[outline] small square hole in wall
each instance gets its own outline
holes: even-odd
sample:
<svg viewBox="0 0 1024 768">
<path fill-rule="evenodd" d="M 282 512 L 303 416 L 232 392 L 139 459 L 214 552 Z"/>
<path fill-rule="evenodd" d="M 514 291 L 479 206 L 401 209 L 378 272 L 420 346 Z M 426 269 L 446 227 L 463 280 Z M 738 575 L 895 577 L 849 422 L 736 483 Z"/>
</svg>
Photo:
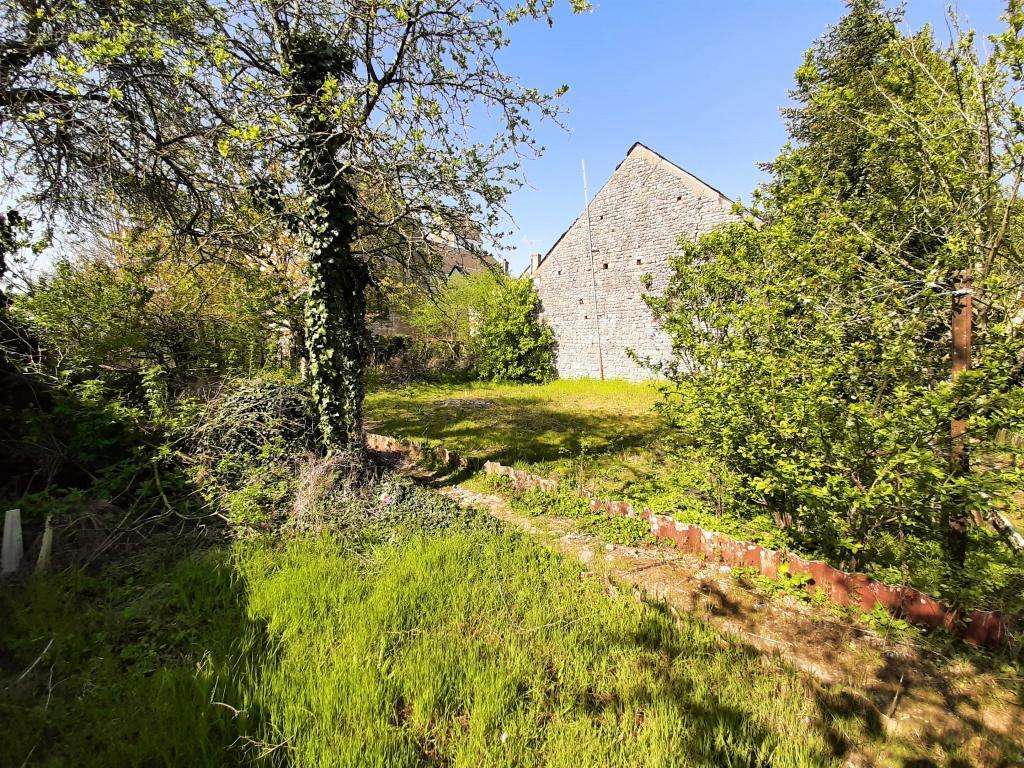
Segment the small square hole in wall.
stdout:
<svg viewBox="0 0 1024 768">
<path fill-rule="evenodd" d="M 682 197 L 682 195 L 678 195 L 676 199 L 677 202 L 681 201 Z"/>
<path fill-rule="evenodd" d="M 584 317 L 584 319 L 589 319 L 589 315 L 587 314 L 585 314 Z"/>
<path fill-rule="evenodd" d="M 562 274 L 562 270 L 558 269 L 560 270 L 557 270 L 557 275 L 561 275 Z"/>
<path fill-rule="evenodd" d="M 637 265 L 641 265 L 642 263 L 642 259 L 639 258 L 635 260 Z"/>
<path fill-rule="evenodd" d="M 602 265 L 602 269 L 608 269 L 609 267 L 608 263 L 603 263 Z"/>
<path fill-rule="evenodd" d="M 584 299 L 582 298 L 579 299 L 579 304 L 582 305 L 584 304 Z"/>
</svg>

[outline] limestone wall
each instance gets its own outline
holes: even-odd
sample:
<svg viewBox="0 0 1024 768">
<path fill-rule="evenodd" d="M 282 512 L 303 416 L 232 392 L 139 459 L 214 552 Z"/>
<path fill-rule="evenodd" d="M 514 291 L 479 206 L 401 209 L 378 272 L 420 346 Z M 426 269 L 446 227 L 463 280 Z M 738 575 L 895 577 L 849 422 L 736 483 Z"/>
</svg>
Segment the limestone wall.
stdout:
<svg viewBox="0 0 1024 768">
<path fill-rule="evenodd" d="M 656 326 L 642 297 L 642 275 L 651 274 L 654 291 L 663 291 L 668 279 L 668 260 L 677 250 L 678 237 L 694 238 L 730 219 L 731 201 L 641 144 L 636 144 L 593 200 L 590 207 L 597 299 L 595 303 L 585 217 L 578 218 L 534 270 L 533 278 L 543 305 L 544 317 L 554 330 L 558 343 L 558 372 L 563 378 L 598 377 L 598 353 L 595 311 L 599 317 L 605 377 L 610 378 L 645 379 L 652 374 L 631 359 L 626 350 L 659 360 L 667 359 L 671 347 L 667 336 Z"/>
</svg>

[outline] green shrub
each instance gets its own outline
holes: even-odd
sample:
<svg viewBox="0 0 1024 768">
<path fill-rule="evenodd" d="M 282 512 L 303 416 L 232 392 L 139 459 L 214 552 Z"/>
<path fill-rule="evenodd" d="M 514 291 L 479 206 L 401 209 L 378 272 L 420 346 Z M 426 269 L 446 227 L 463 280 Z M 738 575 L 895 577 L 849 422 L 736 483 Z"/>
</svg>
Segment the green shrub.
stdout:
<svg viewBox="0 0 1024 768">
<path fill-rule="evenodd" d="M 604 513 L 592 513 L 582 517 L 577 524 L 577 528 L 580 532 L 596 536 L 607 542 L 629 546 L 654 543 L 654 538 L 651 533 L 649 524 L 644 518 L 615 515 Z"/>
<path fill-rule="evenodd" d="M 42 454 L 51 453 L 50 462 L 68 465 L 94 475 L 132 455 L 145 440 L 149 426 L 146 411 L 129 404 L 101 379 L 90 379 L 79 383 L 53 387 L 48 390 L 49 405 L 47 409 L 27 409 L 23 414 L 23 446 Z"/>
<path fill-rule="evenodd" d="M 387 337 L 376 337 L 369 364 L 369 383 L 375 385 L 381 382 L 399 384 L 414 381 L 469 381 L 475 374 L 466 341 L 458 339 L 423 337 L 391 336 Z"/>
<path fill-rule="evenodd" d="M 290 492 L 290 483 L 286 477 L 269 481 L 262 479 L 255 479 L 249 484 L 225 493 L 222 500 L 225 518 L 230 525 L 242 527 L 264 527 L 271 522 L 274 511 L 280 508 Z"/>
<path fill-rule="evenodd" d="M 965 566 L 982 538 L 963 535 L 973 517 L 1012 505 L 1021 472 L 984 467 L 1000 430 L 1011 431 L 1024 420 L 1020 295 L 1019 228 L 980 258 L 975 241 L 995 220 L 1016 218 L 1015 191 L 1002 190 L 999 179 L 1011 157 L 997 152 L 989 169 L 978 165 L 976 121 L 988 122 L 990 112 L 976 101 L 951 111 L 942 88 L 961 89 L 961 77 L 993 80 L 975 88 L 1002 88 L 998 76 L 954 47 L 940 50 L 928 30 L 908 37 L 899 30 L 898 17 L 877 3 L 851 3 L 849 15 L 816 44 L 797 73 L 796 103 L 788 112 L 793 139 L 771 165 L 772 177 L 756 194 L 753 214 L 680 246 L 665 293 L 649 301 L 673 342 L 674 358 L 664 369 L 671 383 L 661 409 L 679 433 L 720 467 L 730 516 L 742 519 L 771 517 L 789 545 L 850 570 L 890 568 L 954 601 L 987 578 Z M 962 300 L 954 276 L 972 267 L 975 293 L 972 369 L 951 381 L 950 307 Z M 951 458 L 950 424 L 963 419 L 974 470 Z M 962 202 L 985 198 L 984 213 Z M 1008 101 L 993 109 L 1015 111 Z"/>
<path fill-rule="evenodd" d="M 58 262 L 52 270 L 33 279 L 26 292 L 16 295 L 12 313 L 38 337 L 40 345 L 39 367 L 49 372 L 75 379 L 102 377 L 135 397 L 149 368 L 157 366 L 164 371 L 164 384 L 176 396 L 197 382 L 229 372 L 254 371 L 276 359 L 271 342 L 286 310 L 281 299 L 290 286 L 272 270 L 260 270 L 241 259 L 231 265 L 189 262 L 187 248 L 152 231 L 139 240 L 97 241 L 98 255 L 75 255 Z M 295 308 L 287 308 L 294 322 Z"/>
<path fill-rule="evenodd" d="M 473 521 L 479 526 L 479 514 L 463 511 L 455 502 L 425 490 L 390 471 L 345 454 L 325 458 L 317 451 L 312 404 L 306 386 L 278 375 L 229 381 L 217 396 L 194 414 L 192 421 L 181 420 L 178 446 L 190 465 L 192 477 L 209 504 L 223 516 L 234 534 L 245 535 L 268 529 L 279 532 L 334 532 L 354 545 L 400 538 L 411 532 L 439 530 Z"/>
<path fill-rule="evenodd" d="M 510 278 L 502 274 L 485 271 L 469 276 L 455 275 L 447 281 L 436 295 L 424 297 L 412 314 L 411 321 L 422 340 L 420 354 L 428 350 L 447 356 L 448 372 L 472 371 L 478 378 L 500 382 L 523 383 L 540 383 L 553 378 L 555 343 L 553 333 L 540 318 L 540 301 L 529 278 Z M 409 355 L 418 349 L 413 344 L 405 354 Z"/>
<path fill-rule="evenodd" d="M 554 377 L 555 341 L 553 332 L 540 318 L 540 300 L 529 278 L 507 279 L 499 284 L 487 304 L 478 329 L 472 338 L 472 349 L 479 376 L 484 379 L 500 382 L 541 383 Z"/>
<path fill-rule="evenodd" d="M 230 380 L 223 384 L 219 392 L 194 414 L 195 422 L 178 424 L 181 435 L 181 444 L 195 463 L 207 465 L 213 473 L 216 482 L 227 485 L 236 484 L 253 470 L 260 470 L 278 461 L 296 461 L 304 455 L 317 449 L 316 421 L 308 386 L 278 375 Z"/>
<path fill-rule="evenodd" d="M 732 568 L 731 575 L 740 582 L 753 587 L 759 591 L 769 596 L 790 596 L 802 602 L 811 602 L 813 593 L 808 592 L 806 586 L 813 580 L 809 573 L 792 573 L 788 563 L 782 563 L 778 568 L 778 575 L 774 578 L 761 573 L 755 568 L 742 566 Z"/>
</svg>

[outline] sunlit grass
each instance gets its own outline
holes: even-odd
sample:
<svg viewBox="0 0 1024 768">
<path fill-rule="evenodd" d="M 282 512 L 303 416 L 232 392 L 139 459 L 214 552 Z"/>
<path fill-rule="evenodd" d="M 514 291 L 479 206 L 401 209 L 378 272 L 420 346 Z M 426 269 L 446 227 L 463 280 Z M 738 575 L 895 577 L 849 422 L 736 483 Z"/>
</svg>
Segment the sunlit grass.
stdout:
<svg viewBox="0 0 1024 768">
<path fill-rule="evenodd" d="M 364 560 L 326 539 L 295 542 L 284 550 L 254 548 L 239 556 L 252 616 L 265 623 L 278 655 L 264 671 L 255 699 L 268 715 L 268 729 L 286 743 L 296 765 L 369 766 L 628 766 L 741 765 L 806 766 L 832 763 L 825 716 L 811 687 L 784 665 L 737 646 L 697 621 L 677 619 L 655 607 L 604 594 L 598 582 L 581 577 L 579 570 L 517 535 L 462 532 L 414 539 L 396 548 L 379 548 Z"/>
<path fill-rule="evenodd" d="M 370 393 L 366 402 L 367 417 L 376 431 L 402 437 L 439 439 L 456 452 L 509 462 L 559 462 L 583 454 L 621 450 L 650 442 L 659 431 L 659 422 L 652 408 L 659 395 L 654 384 L 583 379 L 579 380 L 558 380 L 544 385 L 446 384 L 417 384 Z"/>
<path fill-rule="evenodd" d="M 176 562 L 92 578 L 52 577 L 5 593 L 0 607 L 22 611 L 0 634 L 2 651 L 0 723 L 6 735 L 0 765 L 101 766 L 289 765 L 300 766 L 670 766 L 804 766 L 836 764 L 832 745 L 864 731 L 858 715 L 834 719 L 813 686 L 783 663 L 736 645 L 697 620 L 678 619 L 660 607 L 604 593 L 600 582 L 520 535 L 484 528 L 406 537 L 402 542 L 356 551 L 329 537 L 237 545 L 232 552 L 176 555 Z M 52 637 L 55 643 L 26 677 L 18 678 Z"/>
</svg>

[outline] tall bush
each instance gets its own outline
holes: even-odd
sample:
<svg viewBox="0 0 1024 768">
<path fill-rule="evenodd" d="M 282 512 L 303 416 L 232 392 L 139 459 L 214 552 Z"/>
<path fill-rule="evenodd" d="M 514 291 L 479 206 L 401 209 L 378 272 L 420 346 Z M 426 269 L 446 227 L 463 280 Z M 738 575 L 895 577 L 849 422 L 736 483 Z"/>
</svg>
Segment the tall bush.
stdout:
<svg viewBox="0 0 1024 768">
<path fill-rule="evenodd" d="M 35 278 L 25 292 L 15 296 L 13 311 L 35 334 L 40 348 L 36 367 L 53 377 L 75 379 L 102 378 L 129 391 L 139 392 L 147 372 L 158 368 L 173 396 L 197 381 L 234 372 L 249 372 L 279 361 L 274 345 L 289 318 L 281 297 L 292 288 L 287 279 L 271 275 L 254 266 L 229 267 L 219 264 L 194 263 L 187 258 L 159 252 L 147 244 L 121 244 L 94 254 L 77 254 L 57 263 L 52 270 Z M 170 249 L 175 245 L 170 241 L 160 246 Z"/>
<path fill-rule="evenodd" d="M 1007 505 L 1018 479 L 1012 473 L 984 471 L 998 430 L 1021 424 L 1024 339 L 1020 331 L 1019 203 L 1022 162 L 1014 148 L 1021 139 L 1014 100 L 1020 91 L 1018 48 L 998 37 L 994 56 L 981 63 L 968 33 L 941 50 L 927 30 L 908 36 L 898 32 L 899 15 L 870 0 L 857 0 L 845 18 L 816 44 L 797 73 L 794 108 L 786 110 L 792 141 L 769 167 L 772 178 L 756 193 L 752 216 L 683 246 L 666 293 L 649 301 L 674 341 L 675 361 L 666 369 L 673 384 L 663 404 L 664 412 L 728 472 L 739 508 L 750 516 L 769 510 L 791 541 L 850 566 L 904 567 L 914 557 L 939 569 L 932 586 L 953 593 L 972 557 L 993 547 L 988 529 L 976 525 L 968 537 L 951 535 L 952 522 L 972 514 L 980 520 Z M 951 307 L 961 299 L 955 279 L 964 269 L 974 272 L 975 369 L 951 381 Z M 967 418 L 967 444 L 980 466 L 970 473 L 951 460 L 950 422 Z"/>
<path fill-rule="evenodd" d="M 480 378 L 494 381 L 528 383 L 541 383 L 554 377 L 555 338 L 553 333 L 540 317 L 540 301 L 532 282 L 527 278 L 503 279 L 488 297 L 482 313 L 479 327 L 472 338 L 472 348 Z"/>
<path fill-rule="evenodd" d="M 425 296 L 412 313 L 412 323 L 419 336 L 449 344 L 453 355 L 459 359 L 451 361 L 453 370 L 468 368 L 476 377 L 487 380 L 524 383 L 544 382 L 554 376 L 555 338 L 540 316 L 540 300 L 529 278 L 513 278 L 488 270 L 470 275 L 454 275 L 431 295 Z"/>
</svg>

